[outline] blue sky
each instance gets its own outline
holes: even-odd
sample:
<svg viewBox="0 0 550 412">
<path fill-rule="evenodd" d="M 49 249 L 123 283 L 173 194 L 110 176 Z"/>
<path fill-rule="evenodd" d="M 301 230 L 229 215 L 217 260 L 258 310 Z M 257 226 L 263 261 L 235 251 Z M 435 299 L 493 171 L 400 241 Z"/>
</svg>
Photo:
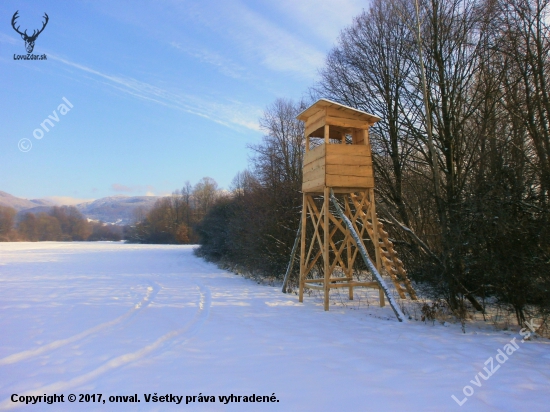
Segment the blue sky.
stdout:
<svg viewBox="0 0 550 412">
<path fill-rule="evenodd" d="M 299 99 L 315 81 L 326 54 L 335 43 L 338 35 L 366 5 L 364 1 L 349 0 L 209 1 L 164 0 L 150 1 L 7 1 L 0 3 L 0 66 L 2 86 L 0 90 L 0 190 L 25 198 L 51 197 L 89 199 L 120 194 L 126 195 L 167 194 L 182 186 L 188 180 L 193 183 L 208 175 L 227 188 L 235 174 L 246 167 L 249 153 L 245 145 L 259 142 L 262 135 L 257 122 L 264 108 L 279 97 Z M 11 19 L 17 9 L 20 13 L 16 24 L 30 33 L 41 27 L 44 11 L 49 15 L 49 23 L 36 41 L 33 54 L 47 54 L 46 61 L 14 60 L 14 54 L 26 54 L 24 42 L 11 26 Z M 64 115 L 58 113 L 64 97 L 74 106 Z M 46 122 L 47 132 L 41 125 L 48 115 L 58 119 L 51 128 Z M 41 128 L 44 137 L 36 139 L 32 133 Z"/>
</svg>

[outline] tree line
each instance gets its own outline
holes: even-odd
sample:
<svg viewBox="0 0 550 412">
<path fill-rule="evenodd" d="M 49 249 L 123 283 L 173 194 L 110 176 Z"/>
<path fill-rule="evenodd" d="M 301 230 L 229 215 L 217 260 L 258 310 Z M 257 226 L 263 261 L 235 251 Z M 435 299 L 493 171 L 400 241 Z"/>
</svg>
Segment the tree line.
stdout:
<svg viewBox="0 0 550 412">
<path fill-rule="evenodd" d="M 306 107 L 305 103 L 297 104 L 285 99 L 279 99 L 267 108 L 259 124 L 268 132 L 260 143 L 248 146 L 251 152 L 250 169 L 236 174 L 231 186 L 231 195 L 219 199 L 197 227 L 201 245 L 198 253 L 207 258 L 263 276 L 280 276 L 286 267 L 300 217 L 302 197 L 301 192 L 301 171 L 304 150 L 303 143 L 304 125 L 296 119 L 296 115 Z"/>
<path fill-rule="evenodd" d="M 280 98 L 266 110 L 260 122 L 266 133 L 262 143 L 251 147 L 251 168 L 235 177 L 231 195 L 217 202 L 198 227 L 202 245 L 199 252 L 210 258 L 228 261 L 259 273 L 283 275 L 297 229 L 301 207 L 301 165 L 304 147 L 302 126 L 294 116 L 320 96 L 382 117 L 370 131 L 379 213 L 419 290 L 426 296 L 444 300 L 456 314 L 498 304 L 513 311 L 520 325 L 533 315 L 546 320 L 550 314 L 550 90 L 548 85 L 550 69 L 550 0 L 374 0 L 341 34 L 320 72 L 320 81 L 308 90 L 307 105 Z"/>
<path fill-rule="evenodd" d="M 129 228 L 126 237 L 127 241 L 138 243 L 167 244 L 197 244 L 199 239 L 195 229 L 210 209 L 217 199 L 224 196 L 224 191 L 219 188 L 217 182 L 209 177 L 204 177 L 194 186 L 187 181 L 182 189 L 174 191 L 171 196 L 167 196 L 158 200 L 150 211 L 146 213 L 139 209 L 136 212 L 136 223 Z"/>
<path fill-rule="evenodd" d="M 75 206 L 54 206 L 48 212 L 36 213 L 25 213 L 20 219 L 16 219 L 17 211 L 13 208 L 0 206 L 0 241 L 89 241 L 108 240 L 115 241 L 124 240 L 135 243 L 172 244 L 196 244 L 199 240 L 196 227 L 218 199 L 227 195 L 226 191 L 219 188 L 217 182 L 209 177 L 204 177 L 194 186 L 187 181 L 183 188 L 157 200 L 150 211 L 139 207 L 134 211 L 135 223 L 125 226 L 108 224 L 96 221 L 88 221 Z"/>
<path fill-rule="evenodd" d="M 87 220 L 75 206 L 53 206 L 48 212 L 34 213 L 25 213 L 16 224 L 16 210 L 10 207 L 0 206 L 0 241 L 96 241 L 101 240 L 120 241 L 124 235 L 124 228 L 120 226 L 110 225 L 99 222 Z"/>
</svg>

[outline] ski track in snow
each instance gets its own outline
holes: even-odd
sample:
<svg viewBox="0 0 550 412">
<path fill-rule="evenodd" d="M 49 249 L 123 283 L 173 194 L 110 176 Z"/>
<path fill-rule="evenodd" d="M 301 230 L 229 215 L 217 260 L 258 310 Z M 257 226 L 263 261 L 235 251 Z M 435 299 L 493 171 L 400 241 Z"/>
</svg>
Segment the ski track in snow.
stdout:
<svg viewBox="0 0 550 412">
<path fill-rule="evenodd" d="M 468 325 L 464 334 L 459 324 L 433 325 L 420 322 L 398 323 L 389 306 L 378 308 L 378 291 L 358 289 L 355 301 L 346 301 L 347 293 L 332 293 L 330 312 L 323 312 L 322 299 L 313 294 L 299 304 L 297 295 L 281 293 L 279 287 L 268 287 L 220 269 L 193 255 L 194 246 L 146 245 L 94 242 L 0 243 L 0 410 L 56 411 L 116 412 L 135 411 L 151 412 L 176 410 L 205 411 L 292 411 L 309 412 L 345 410 L 367 412 L 380 410 L 422 412 L 460 411 L 509 412 L 520 410 L 545 411 L 550 403 L 550 341 L 541 339 L 522 343 L 517 330 L 494 331 L 490 325 Z M 143 394 L 174 395 L 276 395 L 278 403 L 202 403 L 177 404 L 147 402 Z M 64 403 L 27 405 L 11 401 L 11 396 L 55 394 L 102 394 L 107 403 Z M 478 374 L 513 337 L 519 342 L 519 350 L 508 357 L 491 378 L 479 380 Z M 111 403 L 108 396 L 137 394 L 142 403 Z M 475 391 L 460 408 L 450 395 L 463 399 L 468 385 Z"/>
<path fill-rule="evenodd" d="M 184 344 L 200 331 L 201 327 L 209 316 L 212 301 L 210 289 L 197 280 L 195 281 L 200 293 L 200 299 L 198 303 L 198 309 L 194 316 L 183 328 L 175 330 L 165 334 L 159 338 L 153 343 L 133 352 L 121 355 L 105 363 L 96 369 L 67 381 L 60 381 L 18 394 L 22 396 L 41 395 L 46 393 L 61 392 L 79 386 L 88 382 L 111 370 L 125 365 L 143 358 L 158 349 L 165 343 L 177 337 L 177 344 Z M 63 343 L 55 347 L 56 348 L 68 343 L 71 343 L 93 333 L 120 322 L 126 319 L 136 312 L 132 311 L 110 322 L 105 323 L 68 339 L 58 341 Z M 9 410 L 27 405 L 20 403 L 12 403 L 9 398 L 0 403 L 0 410 Z M 24 358 L 53 349 L 52 345 L 57 342 L 51 342 L 53 343 L 32 351 L 27 351 L 7 357 L 6 359 L 31 352 L 35 353 Z M 145 306 L 144 302 L 150 304 L 150 295 L 153 293 L 148 293 L 146 297 L 135 307 L 138 310 Z"/>
<path fill-rule="evenodd" d="M 69 344 L 74 343 L 98 332 L 124 322 L 137 313 L 147 307 L 154 298 L 160 289 L 160 286 L 154 282 L 148 282 L 152 285 L 148 287 L 146 295 L 142 300 L 122 316 L 108 322 L 105 322 L 71 337 L 54 341 L 48 344 L 32 349 L 13 354 L 1 359 L 0 360 L 0 366 L 16 363 L 45 353 L 49 351 L 54 350 Z"/>
</svg>

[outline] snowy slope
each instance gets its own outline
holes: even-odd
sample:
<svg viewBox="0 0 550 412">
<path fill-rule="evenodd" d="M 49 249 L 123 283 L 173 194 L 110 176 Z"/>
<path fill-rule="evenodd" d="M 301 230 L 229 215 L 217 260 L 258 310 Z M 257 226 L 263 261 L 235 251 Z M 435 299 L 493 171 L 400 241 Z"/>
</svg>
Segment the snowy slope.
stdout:
<svg viewBox="0 0 550 412">
<path fill-rule="evenodd" d="M 112 196 L 77 204 L 75 207 L 86 217 L 93 220 L 98 220 L 108 223 L 123 225 L 131 224 L 135 222 L 137 215 L 143 215 L 153 208 L 156 201 L 162 197 L 156 196 L 134 196 L 132 197 L 119 195 L 117 196 Z M 49 213 L 52 206 L 65 203 L 60 203 L 55 201 L 56 198 L 48 199 L 34 199 L 30 200 L 16 197 L 6 192 L 0 191 L 0 206 L 12 207 L 18 211 L 18 219 L 21 219 L 25 213 Z"/>
<path fill-rule="evenodd" d="M 45 199 L 34 199 L 30 200 L 16 197 L 6 192 L 0 191 L 0 206 L 11 207 L 19 211 L 32 208 L 39 207 L 49 207 L 54 206 L 52 202 Z"/>
<path fill-rule="evenodd" d="M 221 270 L 193 256 L 191 246 L 128 245 L 117 243 L 43 243 L 0 243 L 0 410 L 57 411 L 162 411 L 169 410 L 220 411 L 487 411 L 548 410 L 550 403 L 550 347 L 545 340 L 521 343 L 519 335 L 494 332 L 461 332 L 459 327 L 429 326 L 420 322 L 399 324 L 388 307 L 355 309 L 333 306 L 330 312 L 323 312 L 321 302 L 308 296 L 301 305 L 294 295 L 283 295 L 278 288 L 263 286 Z M 480 387 L 474 383 L 486 360 L 497 355 L 515 336 L 518 348 L 488 380 L 478 379 Z M 26 405 L 10 401 L 11 395 L 46 395 L 63 394 L 65 403 Z M 220 403 L 218 396 L 275 395 L 279 403 Z M 101 394 L 106 403 L 68 403 L 68 394 Z M 183 404 L 145 402 L 148 395 L 183 395 Z M 137 395 L 140 403 L 109 403 L 108 396 Z M 216 403 L 193 402 L 185 405 L 185 396 L 215 396 Z M 463 387 L 470 386 L 475 392 L 466 398 Z M 450 396 L 468 400 L 460 407 Z"/>
<path fill-rule="evenodd" d="M 155 203 L 161 197 L 155 196 L 135 196 L 131 197 L 118 195 L 120 196 L 114 196 L 102 198 L 89 202 L 78 204 L 76 206 L 83 215 L 90 219 L 102 221 L 106 223 L 125 225 L 134 223 L 136 219 L 136 212 L 138 208 L 141 209 L 141 214 L 144 215 L 153 207 Z"/>
</svg>

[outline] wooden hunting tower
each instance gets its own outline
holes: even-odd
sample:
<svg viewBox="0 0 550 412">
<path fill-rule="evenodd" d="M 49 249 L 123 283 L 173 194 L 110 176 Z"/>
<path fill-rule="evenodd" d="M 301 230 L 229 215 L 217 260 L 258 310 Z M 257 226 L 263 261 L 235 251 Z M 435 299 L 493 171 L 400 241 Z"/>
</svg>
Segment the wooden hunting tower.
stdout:
<svg viewBox="0 0 550 412">
<path fill-rule="evenodd" d="M 374 196 L 374 179 L 371 150 L 369 139 L 369 128 L 378 121 L 379 117 L 322 98 L 296 117 L 305 123 L 305 148 L 302 189 L 303 195 L 300 265 L 299 300 L 303 301 L 304 288 L 324 290 L 324 310 L 329 309 L 329 292 L 331 288 L 349 288 L 349 298 L 353 300 L 353 288 L 359 286 L 380 289 L 380 305 L 384 307 L 384 294 L 377 282 L 358 281 L 353 279 L 353 265 L 358 253 L 357 245 L 343 221 L 330 210 L 330 190 L 339 195 L 344 204 L 344 212 L 360 239 L 364 241 L 367 234 L 374 250 L 376 267 L 379 273 L 383 267 L 393 282 L 401 298 L 405 298 L 405 290 L 415 300 L 415 295 L 402 264 L 376 215 Z M 322 264 L 322 277 L 312 275 L 320 272 L 318 262 Z M 311 225 L 308 233 L 308 220 Z"/>
</svg>

